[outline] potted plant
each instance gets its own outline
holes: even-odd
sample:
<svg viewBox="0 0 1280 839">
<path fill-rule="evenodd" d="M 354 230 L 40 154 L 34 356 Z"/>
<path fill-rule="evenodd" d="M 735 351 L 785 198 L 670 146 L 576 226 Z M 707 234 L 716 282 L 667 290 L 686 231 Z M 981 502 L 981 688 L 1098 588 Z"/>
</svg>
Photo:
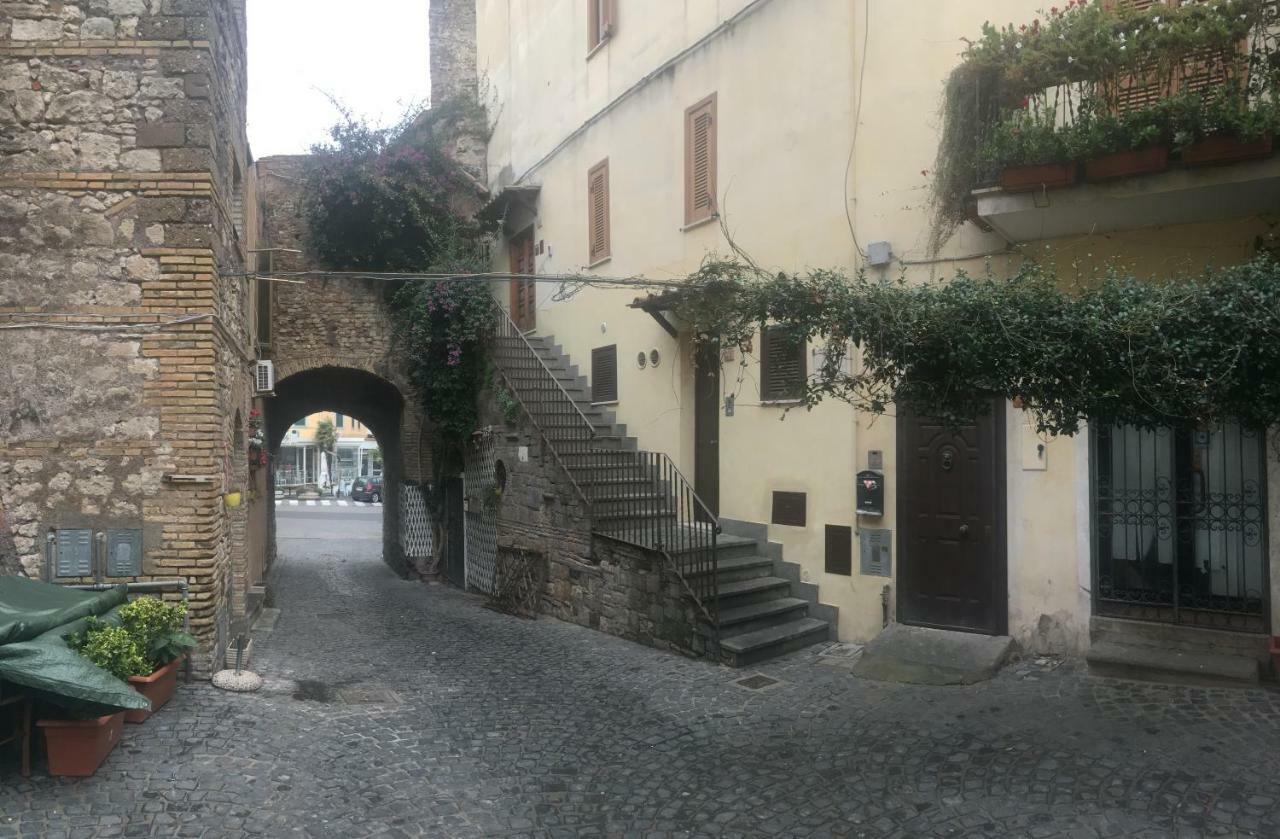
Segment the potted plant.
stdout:
<svg viewBox="0 0 1280 839">
<path fill-rule="evenodd" d="M 44 733 L 47 746 L 49 771 L 52 775 L 75 777 L 91 776 L 119 742 L 126 711 L 119 711 L 110 714 L 83 719 L 41 719 L 36 724 Z M 86 631 L 68 639 L 69 645 L 90 662 L 122 680 L 147 671 L 148 666 L 133 636 L 121 626 L 112 626 L 96 620 L 91 620 Z"/>
<path fill-rule="evenodd" d="M 141 723 L 167 703 L 176 690 L 178 673 L 187 652 L 196 646 L 196 639 L 181 630 L 187 606 L 183 603 L 169 603 L 154 597 L 141 597 L 120 608 L 119 615 L 122 626 L 135 641 L 145 660 L 144 673 L 130 675 L 126 680 L 151 703 L 150 709 L 130 710 L 125 713 L 125 722 Z"/>
<path fill-rule="evenodd" d="M 1024 107 L 1012 117 L 995 126 L 979 153 L 979 159 L 988 171 L 999 171 L 999 184 L 1005 191 L 1014 192 L 1069 186 L 1077 181 L 1077 167 L 1071 159 L 1062 136 L 1051 122 L 1041 118 L 1024 103 Z"/>
<path fill-rule="evenodd" d="M 1163 171 L 1169 166 L 1169 128 L 1167 106 L 1158 105 L 1127 113 L 1083 113 L 1070 131 L 1069 143 L 1078 157 L 1084 159 L 1085 180 L 1094 183 Z"/>
<path fill-rule="evenodd" d="M 1205 99 L 1197 98 L 1182 127 L 1179 138 L 1189 142 L 1182 142 L 1181 157 L 1185 166 L 1194 167 L 1234 163 L 1268 156 L 1272 153 L 1274 132 L 1280 125 L 1280 110 L 1270 101 L 1259 102 L 1250 106 L 1244 97 L 1230 88 L 1225 88 L 1218 95 Z"/>
</svg>

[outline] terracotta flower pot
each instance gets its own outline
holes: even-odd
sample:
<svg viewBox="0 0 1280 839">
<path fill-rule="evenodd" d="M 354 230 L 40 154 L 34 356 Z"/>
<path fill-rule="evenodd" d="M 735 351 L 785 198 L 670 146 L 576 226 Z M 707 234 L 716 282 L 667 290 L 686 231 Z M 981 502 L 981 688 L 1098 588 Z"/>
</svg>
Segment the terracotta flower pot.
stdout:
<svg viewBox="0 0 1280 839">
<path fill-rule="evenodd" d="M 1040 165 L 1008 167 L 1001 171 L 1000 185 L 1006 192 L 1018 192 L 1031 191 L 1043 188 L 1056 188 L 1074 185 L 1077 180 L 1077 166 L 1073 163 L 1056 163 Z"/>
<path fill-rule="evenodd" d="M 1090 182 L 1097 182 L 1163 171 L 1168 168 L 1169 152 L 1166 147 L 1156 147 L 1115 153 L 1085 161 L 1085 179 Z"/>
<path fill-rule="evenodd" d="M 37 724 L 44 732 L 47 745 L 49 773 L 56 776 L 83 777 L 92 776 L 120 740 L 123 725 L 124 711 L 90 720 L 40 720 Z"/>
<path fill-rule="evenodd" d="M 1270 133 L 1251 140 L 1244 140 L 1232 134 L 1218 134 L 1204 139 L 1184 149 L 1182 153 L 1182 161 L 1187 167 L 1227 164 L 1269 156 L 1273 150 L 1273 137 Z"/>
<path fill-rule="evenodd" d="M 184 657 L 179 657 L 147 676 L 135 676 L 128 679 L 129 683 L 141 694 L 151 702 L 150 709 L 131 709 L 124 712 L 126 723 L 142 723 L 167 703 L 177 688 L 178 672 Z"/>
</svg>

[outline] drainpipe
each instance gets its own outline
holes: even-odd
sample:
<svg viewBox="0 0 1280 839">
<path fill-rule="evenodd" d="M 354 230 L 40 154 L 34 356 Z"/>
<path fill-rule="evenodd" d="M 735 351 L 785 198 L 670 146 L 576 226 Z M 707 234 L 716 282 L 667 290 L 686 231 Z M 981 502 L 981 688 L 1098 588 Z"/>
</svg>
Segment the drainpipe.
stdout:
<svg viewBox="0 0 1280 839">
<path fill-rule="evenodd" d="M 889 584 L 885 584 L 882 589 L 881 595 L 882 607 L 882 628 L 886 628 L 890 622 L 890 590 L 891 588 Z"/>
</svg>

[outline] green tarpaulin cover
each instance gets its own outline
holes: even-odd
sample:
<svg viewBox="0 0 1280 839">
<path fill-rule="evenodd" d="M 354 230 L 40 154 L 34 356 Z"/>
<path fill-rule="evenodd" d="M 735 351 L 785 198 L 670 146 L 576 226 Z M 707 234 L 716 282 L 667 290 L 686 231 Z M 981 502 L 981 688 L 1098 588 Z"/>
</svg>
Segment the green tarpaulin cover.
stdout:
<svg viewBox="0 0 1280 839">
<path fill-rule="evenodd" d="M 80 591 L 18 577 L 0 577 L 0 681 L 21 685 L 46 695 L 48 699 L 74 712 L 88 714 L 116 709 L 148 708 L 148 701 L 127 684 L 94 665 L 67 646 L 65 637 L 82 630 L 87 617 L 114 618 L 114 611 L 126 601 L 127 588 L 123 585 L 101 592 Z"/>
</svg>

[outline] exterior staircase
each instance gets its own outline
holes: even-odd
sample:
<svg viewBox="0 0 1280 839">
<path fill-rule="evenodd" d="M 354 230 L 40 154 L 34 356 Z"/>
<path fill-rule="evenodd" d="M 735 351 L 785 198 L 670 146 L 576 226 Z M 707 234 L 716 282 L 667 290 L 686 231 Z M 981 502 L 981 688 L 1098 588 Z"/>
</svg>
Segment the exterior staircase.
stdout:
<svg viewBox="0 0 1280 839">
<path fill-rule="evenodd" d="M 816 605 L 816 590 L 808 598 L 796 597 L 792 585 L 799 585 L 798 569 L 781 562 L 779 546 L 765 544 L 762 537 L 726 535 L 667 455 L 642 451 L 610 410 L 591 404 L 589 383 L 550 337 L 525 336 L 508 320 L 493 340 L 493 356 L 504 381 L 546 441 L 548 449 L 591 511 L 592 533 L 660 553 L 680 578 L 703 619 L 696 629 L 724 662 L 737 667 L 771 658 L 832 637 L 833 623 L 809 614 Z"/>
</svg>

